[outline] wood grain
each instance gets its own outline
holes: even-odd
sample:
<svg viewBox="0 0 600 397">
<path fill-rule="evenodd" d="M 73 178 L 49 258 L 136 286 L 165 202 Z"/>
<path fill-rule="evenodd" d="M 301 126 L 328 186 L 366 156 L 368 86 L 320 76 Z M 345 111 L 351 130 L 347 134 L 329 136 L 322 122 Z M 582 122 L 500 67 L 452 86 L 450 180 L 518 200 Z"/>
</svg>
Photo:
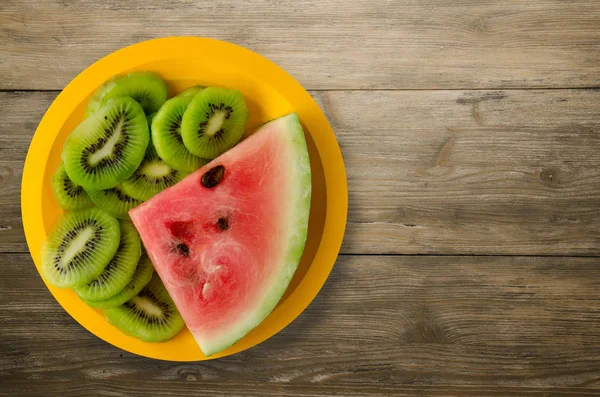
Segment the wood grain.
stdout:
<svg viewBox="0 0 600 397">
<path fill-rule="evenodd" d="M 350 0 L 343 2 L 315 0 L 170 0 L 123 1 L 119 0 L 1 0 L 0 5 L 0 311 L 0 396 L 225 396 L 530 396 L 600 396 L 600 88 L 600 3 L 595 1 L 521 0 Z M 232 357 L 200 363 L 176 363 L 145 359 L 117 349 L 84 330 L 54 300 L 42 282 L 27 251 L 20 216 L 20 187 L 25 154 L 38 123 L 58 92 L 88 65 L 113 51 L 136 42 L 174 34 L 211 37 L 240 44 L 278 63 L 310 91 L 326 114 L 336 134 L 345 159 L 349 185 L 348 223 L 341 255 L 321 293 L 298 319 L 265 343 Z"/>
<path fill-rule="evenodd" d="M 350 205 L 347 230 L 342 252 L 360 254 L 450 254 L 599 255 L 600 249 L 600 90 L 483 90 L 477 91 L 341 91 L 312 93 L 330 120 L 340 143 L 347 167 Z M 0 94 L 0 131 L 0 200 L 4 214 L 0 226 L 0 251 L 23 252 L 26 248 L 20 224 L 19 189 L 23 160 L 36 125 L 56 94 L 52 92 L 5 93 Z"/>
<path fill-rule="evenodd" d="M 0 5 L 0 89 L 61 89 L 82 70 L 98 59 L 122 47 L 148 39 L 173 35 L 187 35 L 211 37 L 236 43 L 258 52 L 284 67 L 308 89 L 441 89 L 552 87 L 597 87 L 600 70 L 600 5 L 594 1 L 576 0 L 568 1 L 546 0 L 531 1 L 507 0 L 500 2 L 493 0 L 353 0 L 342 3 L 318 0 L 258 1 L 239 1 L 149 0 L 136 2 L 85 0 L 3 0 Z"/>
<path fill-rule="evenodd" d="M 245 395 L 275 396 L 374 395 L 497 396 L 598 395 L 600 386 L 600 266 L 597 258 L 465 257 L 403 257 L 341 256 L 330 278 L 317 298 L 299 318 L 278 335 L 251 350 L 226 358 L 202 363 L 174 363 L 145 359 L 119 350 L 88 333 L 62 310 L 44 287 L 28 254 L 5 254 L 0 256 L 2 298 L 0 308 L 0 395 L 21 392 L 33 396 L 62 395 L 67 397 L 82 395 L 88 387 L 97 395 L 132 396 L 169 396 L 189 394 L 230 396 Z"/>
</svg>

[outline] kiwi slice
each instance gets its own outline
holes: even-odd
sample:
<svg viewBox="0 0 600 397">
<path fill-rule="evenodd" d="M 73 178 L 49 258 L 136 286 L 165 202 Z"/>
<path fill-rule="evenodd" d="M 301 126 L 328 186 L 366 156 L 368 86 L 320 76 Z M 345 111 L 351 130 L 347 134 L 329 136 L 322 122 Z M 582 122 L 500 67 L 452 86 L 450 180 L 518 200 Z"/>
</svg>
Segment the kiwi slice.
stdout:
<svg viewBox="0 0 600 397">
<path fill-rule="evenodd" d="M 68 136 L 63 149 L 63 157 L 65 168 L 70 179 L 76 184 L 82 186 L 87 190 L 104 190 L 115 186 L 120 182 L 132 175 L 142 161 L 149 142 L 149 134 L 147 120 L 139 104 L 132 99 L 127 97 L 111 99 L 93 115 L 85 120 Z"/>
<path fill-rule="evenodd" d="M 179 333 L 185 325 L 183 320 L 175 305 L 155 272 L 148 285 L 141 290 L 137 296 L 117 307 L 105 310 L 105 316 L 109 322 L 125 333 L 147 342 L 161 342 L 169 340 Z"/>
<path fill-rule="evenodd" d="M 72 287 L 88 283 L 100 275 L 118 249 L 120 237 L 119 223 L 116 219 L 98 208 L 89 208 L 63 214 L 57 223 L 54 230 L 50 232 L 43 245 L 41 255 L 42 259 L 41 268 L 42 273 L 47 282 L 58 287 Z"/>
<path fill-rule="evenodd" d="M 129 74 L 121 76 L 115 76 L 104 83 L 94 94 L 88 103 L 85 114 L 88 117 L 100 109 L 106 102 L 109 98 L 123 97 L 127 96 L 132 98 L 140 104 L 146 115 L 156 112 L 160 107 L 168 98 L 168 89 L 164 80 L 155 72 L 133 72 Z"/>
<path fill-rule="evenodd" d="M 120 241 L 118 249 L 113 257 L 104 269 L 100 276 L 86 284 L 74 288 L 76 293 L 83 299 L 98 300 L 103 300 L 115 295 L 120 291 L 129 283 L 132 278 L 141 255 L 141 241 L 135 228 L 131 222 L 125 221 L 120 221 Z"/>
<path fill-rule="evenodd" d="M 52 184 L 54 195 L 60 207 L 66 210 L 76 210 L 93 206 L 92 202 L 85 190 L 81 186 L 77 185 L 70 180 L 64 167 L 64 163 L 61 163 L 57 168 L 53 175 Z"/>
<path fill-rule="evenodd" d="M 206 87 L 201 86 L 199 85 L 195 85 L 184 90 L 178 94 L 176 95 L 178 96 L 189 97 L 193 97 L 205 89 Z"/>
<path fill-rule="evenodd" d="M 189 173 L 179 171 L 165 163 L 158 155 L 151 142 L 148 147 L 145 157 L 141 164 L 131 177 L 121 183 L 122 191 L 129 196 L 142 201 L 148 200 L 153 196 L 166 188 L 175 184 Z"/>
<path fill-rule="evenodd" d="M 135 199 L 124 192 L 120 184 L 110 189 L 95 191 L 97 190 L 88 191 L 88 194 L 94 204 L 108 213 L 120 219 L 130 219 L 128 213 L 129 210 L 140 205 L 142 201 Z"/>
<path fill-rule="evenodd" d="M 152 122 L 153 119 L 156 114 L 156 112 L 155 112 L 150 115 L 146 116 L 148 126 L 149 130 L 150 130 Z"/>
<path fill-rule="evenodd" d="M 113 296 L 108 298 L 108 299 L 97 301 L 83 299 L 90 307 L 106 309 L 119 306 L 133 298 L 147 285 L 151 278 L 154 271 L 153 265 L 147 255 L 143 254 L 138 263 L 134 273 L 130 281 L 123 289 Z"/>
<path fill-rule="evenodd" d="M 167 164 L 178 170 L 185 172 L 192 172 L 206 164 L 207 161 L 190 153 L 184 144 L 181 135 L 181 122 L 185 111 L 194 97 L 190 95 L 184 96 L 181 94 L 168 100 L 157 113 L 153 119 L 151 131 L 153 143 L 159 156 Z"/>
<path fill-rule="evenodd" d="M 212 159 L 218 156 L 236 144 L 243 135 L 248 116 L 248 110 L 241 92 L 237 90 L 215 87 L 208 87 L 194 97 L 184 114 L 181 125 L 181 134 L 185 145 L 192 154 L 202 158 Z"/>
</svg>

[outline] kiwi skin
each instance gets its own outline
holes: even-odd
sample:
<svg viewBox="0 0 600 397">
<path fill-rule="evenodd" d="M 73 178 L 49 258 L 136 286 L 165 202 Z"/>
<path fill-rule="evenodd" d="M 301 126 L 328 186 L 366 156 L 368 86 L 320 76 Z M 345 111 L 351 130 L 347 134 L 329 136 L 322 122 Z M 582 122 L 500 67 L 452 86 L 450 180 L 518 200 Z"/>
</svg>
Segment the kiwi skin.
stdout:
<svg viewBox="0 0 600 397">
<path fill-rule="evenodd" d="M 104 300 L 96 301 L 84 299 L 84 302 L 91 307 L 105 309 L 117 307 L 128 301 L 138 294 L 149 282 L 154 272 L 154 267 L 150 260 L 146 254 L 142 254 L 134 273 L 130 281 L 123 289 L 113 296 Z"/>
<path fill-rule="evenodd" d="M 131 222 L 121 220 L 119 223 L 121 233 L 119 247 L 117 251 L 100 276 L 88 283 L 75 288 L 75 292 L 83 299 L 103 300 L 115 295 L 125 287 L 131 280 L 135 271 L 141 255 L 141 241 L 136 229 Z"/>
<path fill-rule="evenodd" d="M 93 206 L 94 205 L 85 190 L 81 186 L 77 185 L 70 180 L 64 167 L 64 163 L 61 163 L 57 168 L 52 179 L 52 184 L 54 195 L 60 207 L 65 210 L 77 210 Z"/>
<path fill-rule="evenodd" d="M 63 157 L 65 168 L 70 179 L 76 184 L 87 190 L 102 190 L 111 188 L 130 176 L 137 168 L 143 159 L 150 139 L 146 117 L 140 105 L 130 97 L 109 99 L 106 104 L 90 117 L 86 119 L 73 130 L 66 140 L 63 149 Z"/>
<path fill-rule="evenodd" d="M 137 296 L 117 307 L 104 310 L 105 316 L 109 322 L 128 335 L 133 336 L 146 342 L 163 342 L 171 339 L 175 336 L 184 328 L 185 324 L 174 303 L 167 292 L 158 275 L 154 273 L 150 282 L 140 292 Z M 153 309 L 151 310 L 162 313 L 160 316 L 153 313 L 149 313 L 147 309 L 150 305 Z"/>
<path fill-rule="evenodd" d="M 242 94 L 239 90 L 216 87 L 208 87 L 195 96 L 184 113 L 181 124 L 181 137 L 187 149 L 193 154 L 201 158 L 214 159 L 235 145 L 242 137 L 248 117 L 248 110 Z"/>
<path fill-rule="evenodd" d="M 42 247 L 42 254 L 41 273 L 47 282 L 58 287 L 74 287 L 88 283 L 99 276 L 116 252 L 119 246 L 120 230 L 118 221 L 113 217 L 97 208 L 87 208 L 80 210 L 67 212 L 59 219 L 54 228 L 48 235 Z M 80 239 L 87 235 L 87 240 Z M 70 256 L 65 261 L 66 254 Z M 78 247 L 73 245 L 77 243 Z"/>
</svg>

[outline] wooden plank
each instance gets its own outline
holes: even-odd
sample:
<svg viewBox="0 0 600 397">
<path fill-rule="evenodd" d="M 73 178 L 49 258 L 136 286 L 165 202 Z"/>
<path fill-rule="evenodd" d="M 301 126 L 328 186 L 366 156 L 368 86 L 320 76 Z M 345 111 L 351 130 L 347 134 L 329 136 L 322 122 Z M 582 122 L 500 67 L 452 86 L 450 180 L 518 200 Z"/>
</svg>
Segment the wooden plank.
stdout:
<svg viewBox="0 0 600 397">
<path fill-rule="evenodd" d="M 597 395 L 600 384 L 600 267 L 598 258 L 363 256 L 341 256 L 318 297 L 300 317 L 279 334 L 255 348 L 227 358 L 201 363 L 173 363 L 150 360 L 120 351 L 84 330 L 61 309 L 44 287 L 29 257 L 24 254 L 4 254 L 0 256 L 2 298 L 0 307 L 0 395 L 21 390 L 28 395 L 80 395 L 85 387 L 93 388 L 99 395 L 174 396 L 201 391 L 209 395 L 235 396 L 250 393 L 263 396 L 300 395 L 345 395 L 368 396 L 382 395 L 489 396 Z"/>
<path fill-rule="evenodd" d="M 1 111 L 0 119 L 0 252 L 27 252 L 27 246 L 24 236 L 21 218 L 20 199 L 20 191 L 23 166 L 29 144 L 38 124 L 52 100 L 56 97 L 57 93 L 43 93 L 13 92 L 11 93 L 0 93 L 0 107 Z"/>
<path fill-rule="evenodd" d="M 38 380 L 20 381 L 8 381 L 0 391 L 0 396 L 16 396 L 39 397 L 56 396 L 69 397 L 94 396 L 145 397 L 149 395 L 159 397 L 201 396 L 210 397 L 214 396 L 233 397 L 280 397 L 284 396 L 297 397 L 319 397 L 342 396 L 363 397 L 386 396 L 479 397 L 505 397 L 509 396 L 522 397 L 554 397 L 571 396 L 575 397 L 598 396 L 597 389 L 579 388 L 522 388 L 511 386 L 489 387 L 451 387 L 423 385 L 407 385 L 389 386 L 384 384 L 374 387 L 347 386 L 333 385 L 329 386 L 318 383 L 299 384 L 283 381 L 275 385 L 267 384 L 263 381 L 214 382 L 198 380 L 198 370 L 190 373 L 184 373 L 185 378 L 174 380 L 147 381 L 143 379 L 133 381 L 125 379 L 92 382 L 75 379 L 67 381 Z"/>
<path fill-rule="evenodd" d="M 365 253 L 543 254 L 597 255 L 600 247 L 600 145 L 599 90 L 509 91 L 343 92 L 320 93 L 316 96 L 336 131 L 347 164 L 350 210 L 344 252 Z"/>
<path fill-rule="evenodd" d="M 448 89 L 597 86 L 600 69 L 600 8 L 597 2 L 582 0 L 565 1 L 547 0 L 528 1 L 508 0 L 500 2 L 492 0 L 350 0 L 342 4 L 317 0 L 261 1 L 176 1 L 150 0 L 139 2 L 83 0 L 77 1 L 53 0 L 3 0 L 0 4 L 0 89 L 61 89 L 82 70 L 98 59 L 117 49 L 144 40 L 172 35 L 187 35 L 211 37 L 236 43 L 258 52 L 282 66 L 309 89 Z"/>
<path fill-rule="evenodd" d="M 509 90 L 505 91 L 448 91 L 312 92 L 331 122 L 342 148 L 348 173 L 350 206 L 346 235 L 342 249 L 343 253 L 586 255 L 599 255 L 600 248 L 600 90 Z M 27 148 L 37 123 L 56 94 L 52 92 L 29 92 L 25 93 L 0 93 L 0 130 L 0 168 L 6 177 L 0 178 L 0 202 L 3 214 L 0 230 L 0 251 L 22 252 L 26 248 L 20 224 L 18 185 Z"/>
</svg>

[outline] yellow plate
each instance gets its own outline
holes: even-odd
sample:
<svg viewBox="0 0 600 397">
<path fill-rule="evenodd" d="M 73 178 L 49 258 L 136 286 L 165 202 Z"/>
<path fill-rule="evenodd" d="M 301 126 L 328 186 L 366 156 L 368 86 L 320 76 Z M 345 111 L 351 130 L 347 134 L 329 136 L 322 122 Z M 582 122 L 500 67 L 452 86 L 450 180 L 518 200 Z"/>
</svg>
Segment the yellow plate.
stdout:
<svg viewBox="0 0 600 397">
<path fill-rule="evenodd" d="M 207 359 L 230 355 L 252 347 L 277 333 L 298 316 L 316 296 L 331 271 L 339 251 L 345 229 L 347 209 L 347 184 L 342 156 L 334 134 L 325 116 L 311 97 L 298 82 L 275 64 L 253 52 L 232 44 L 204 38 L 184 37 L 172 37 L 142 42 L 115 52 L 96 62 L 75 78 L 54 101 L 40 122 L 29 149 L 23 172 L 21 205 L 24 229 L 29 248 L 39 273 L 41 245 L 62 212 L 54 198 L 51 185 L 52 174 L 60 162 L 62 147 L 66 137 L 82 119 L 87 100 L 101 84 L 112 76 L 138 70 L 148 70 L 160 73 L 169 85 L 170 95 L 195 84 L 207 86 L 223 86 L 239 89 L 246 99 L 250 113 L 247 134 L 262 123 L 294 111 L 298 113 L 305 130 L 311 159 L 313 192 L 307 245 L 300 265 L 289 288 L 277 307 L 259 326 L 230 348 Z M 102 311 L 93 309 L 84 304 L 71 289 L 62 289 L 46 284 L 60 305 L 77 321 L 89 331 L 111 344 L 132 353 L 152 358 L 180 361 L 206 360 L 187 328 L 170 341 L 162 343 L 147 343 L 126 335 L 108 323 L 102 315 Z"/>
</svg>

